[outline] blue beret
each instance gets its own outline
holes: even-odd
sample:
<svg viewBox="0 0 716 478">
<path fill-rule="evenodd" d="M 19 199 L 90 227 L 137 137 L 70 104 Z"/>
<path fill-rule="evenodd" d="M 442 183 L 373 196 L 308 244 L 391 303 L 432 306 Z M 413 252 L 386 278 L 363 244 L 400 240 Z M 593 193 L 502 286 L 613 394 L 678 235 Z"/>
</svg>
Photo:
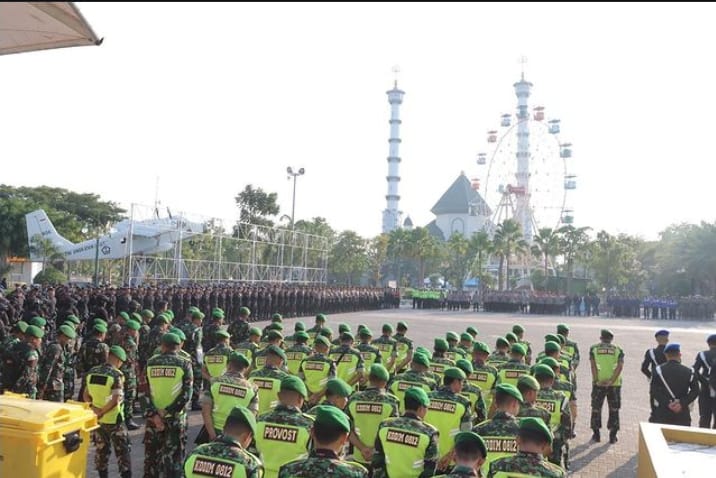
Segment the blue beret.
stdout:
<svg viewBox="0 0 716 478">
<path fill-rule="evenodd" d="M 681 352 L 680 348 L 680 344 L 676 343 L 671 343 L 665 346 L 664 353 L 679 353 Z"/>
<path fill-rule="evenodd" d="M 658 330 L 655 334 L 655 337 L 662 336 L 667 336 L 669 335 L 669 331 L 665 329 L 660 329 L 662 330 Z"/>
<path fill-rule="evenodd" d="M 716 334 L 711 334 L 707 339 L 707 344 L 716 343 Z"/>
</svg>

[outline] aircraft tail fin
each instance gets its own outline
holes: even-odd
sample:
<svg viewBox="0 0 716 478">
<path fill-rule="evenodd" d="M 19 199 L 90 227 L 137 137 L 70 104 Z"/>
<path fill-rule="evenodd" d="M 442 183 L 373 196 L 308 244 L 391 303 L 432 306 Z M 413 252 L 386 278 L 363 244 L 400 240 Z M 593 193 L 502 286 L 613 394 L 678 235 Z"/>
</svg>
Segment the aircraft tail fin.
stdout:
<svg viewBox="0 0 716 478">
<path fill-rule="evenodd" d="M 40 258 L 37 253 L 33 253 L 32 240 L 34 236 L 39 235 L 43 238 L 51 240 L 54 246 L 60 249 L 70 247 L 74 244 L 60 235 L 57 231 L 44 210 L 40 209 L 26 214 L 26 221 L 28 241 L 31 253 L 31 259 L 35 259 Z"/>
</svg>

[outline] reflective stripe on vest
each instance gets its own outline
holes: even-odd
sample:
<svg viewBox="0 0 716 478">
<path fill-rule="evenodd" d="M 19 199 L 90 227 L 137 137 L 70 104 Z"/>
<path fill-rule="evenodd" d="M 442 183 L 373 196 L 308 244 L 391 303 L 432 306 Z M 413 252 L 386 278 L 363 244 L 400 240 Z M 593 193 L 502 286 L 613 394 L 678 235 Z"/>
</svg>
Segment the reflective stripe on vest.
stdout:
<svg viewBox="0 0 716 478">
<path fill-rule="evenodd" d="M 227 355 L 223 354 L 211 354 L 204 357 L 204 365 L 206 366 L 208 374 L 213 378 L 218 377 L 222 375 L 226 372 L 228 359 Z"/>
<path fill-rule="evenodd" d="M 310 434 L 308 429 L 291 425 L 262 422 L 258 422 L 257 427 L 257 432 L 255 437 L 257 450 L 264 465 L 265 478 L 277 477 L 281 466 L 291 461 L 306 458 Z"/>
<path fill-rule="evenodd" d="M 200 478 L 205 477 L 228 478 L 246 478 L 246 470 L 243 464 L 212 456 L 197 454 L 192 454 L 187 459 L 184 466 L 184 470 L 186 478 Z"/>
<path fill-rule="evenodd" d="M 439 430 L 439 444 L 438 448 L 441 454 L 446 454 L 454 445 L 454 438 L 456 434 L 460 432 L 461 420 L 466 411 L 464 405 L 456 401 L 433 398 L 431 398 L 427 413 L 424 419 L 425 422 L 431 424 Z"/>
<path fill-rule="evenodd" d="M 426 434 L 411 430 L 406 430 L 387 426 L 380 429 L 378 433 L 386 460 L 386 466 L 387 476 L 391 477 L 410 478 L 417 478 L 422 474 L 424 467 L 425 452 L 430 442 L 430 437 Z"/>
<path fill-rule="evenodd" d="M 489 470 L 489 465 L 494 461 L 501 458 L 515 455 L 518 451 L 518 449 L 515 436 L 482 436 L 488 451 L 488 455 L 482 469 L 484 477 L 485 475 L 486 477 Z"/>
<path fill-rule="evenodd" d="M 250 377 L 249 381 L 258 387 L 258 401 L 259 415 L 267 412 L 274 408 L 278 405 L 278 393 L 280 390 L 280 379 L 265 377 Z"/>
<path fill-rule="evenodd" d="M 164 365 L 147 366 L 147 379 L 149 383 L 151 392 L 151 399 L 156 409 L 160 410 L 165 408 L 175 401 L 181 392 L 184 373 L 184 371 L 180 366 Z"/>
<path fill-rule="evenodd" d="M 514 369 L 508 368 L 510 367 L 506 367 L 498 370 L 498 382 L 501 384 L 510 384 L 516 386 L 519 379 L 522 375 L 530 374 L 528 370 Z"/>
<path fill-rule="evenodd" d="M 110 375 L 100 374 L 89 374 L 86 378 L 86 387 L 92 399 L 92 405 L 97 408 L 103 408 L 112 398 L 112 387 L 116 379 Z M 107 412 L 99 419 L 99 423 L 106 424 L 116 424 L 118 416 L 123 420 L 123 410 L 122 401 L 120 400 L 117 406 Z"/>
<path fill-rule="evenodd" d="M 216 382 L 211 385 L 210 390 L 213 404 L 212 419 L 215 430 L 223 430 L 228 415 L 235 406 L 240 405 L 248 408 L 250 403 L 254 397 L 255 391 L 248 387 L 236 384 L 220 382 Z"/>
</svg>

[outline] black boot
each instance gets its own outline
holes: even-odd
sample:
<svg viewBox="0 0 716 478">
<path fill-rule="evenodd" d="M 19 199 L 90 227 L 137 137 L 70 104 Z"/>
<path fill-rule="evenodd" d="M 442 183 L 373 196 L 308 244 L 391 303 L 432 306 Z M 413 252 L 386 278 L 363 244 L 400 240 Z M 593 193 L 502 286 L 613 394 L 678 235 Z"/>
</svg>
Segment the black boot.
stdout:
<svg viewBox="0 0 716 478">
<path fill-rule="evenodd" d="M 612 430 L 610 431 L 609 440 L 610 444 L 614 444 L 617 443 L 618 440 L 617 435 L 617 430 Z"/>
<path fill-rule="evenodd" d="M 98 470 L 99 478 L 108 478 L 108 470 Z"/>
<path fill-rule="evenodd" d="M 131 470 L 129 470 L 122 473 L 120 474 L 121 478 L 130 478 L 132 477 L 132 473 Z"/>
<path fill-rule="evenodd" d="M 593 430 L 592 441 L 596 443 L 598 443 L 601 441 L 600 432 L 598 429 L 597 430 Z"/>
<path fill-rule="evenodd" d="M 130 417 L 125 420 L 125 423 L 127 427 L 127 429 L 131 431 L 139 429 L 141 426 L 135 422 L 133 421 L 134 420 Z"/>
</svg>

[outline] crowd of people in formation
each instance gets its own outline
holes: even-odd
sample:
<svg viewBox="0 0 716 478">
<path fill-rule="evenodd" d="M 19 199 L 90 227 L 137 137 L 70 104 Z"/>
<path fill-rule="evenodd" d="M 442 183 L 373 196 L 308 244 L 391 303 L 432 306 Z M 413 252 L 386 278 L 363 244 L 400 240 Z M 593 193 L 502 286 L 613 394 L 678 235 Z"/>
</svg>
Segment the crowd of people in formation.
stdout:
<svg viewBox="0 0 716 478">
<path fill-rule="evenodd" d="M 656 347 L 645 350 L 641 370 L 650 383 L 649 393 L 651 413 L 648 421 L 655 423 L 686 426 L 691 426 L 691 409 L 694 402 L 698 400 L 699 419 L 698 426 L 702 428 L 716 428 L 716 334 L 709 335 L 706 339 L 706 348 L 698 352 L 693 366 L 689 367 L 681 363 L 682 354 L 680 344 L 671 342 L 669 330 L 663 329 L 655 333 Z"/>
<path fill-rule="evenodd" d="M 712 320 L 716 311 L 716 302 L 713 298 L 698 296 L 693 296 L 677 298 L 673 297 L 655 297 L 651 296 L 641 299 L 635 296 L 613 296 L 609 295 L 606 302 L 611 316 L 618 317 L 639 318 L 655 320 L 678 320 L 685 319 Z"/>
</svg>

